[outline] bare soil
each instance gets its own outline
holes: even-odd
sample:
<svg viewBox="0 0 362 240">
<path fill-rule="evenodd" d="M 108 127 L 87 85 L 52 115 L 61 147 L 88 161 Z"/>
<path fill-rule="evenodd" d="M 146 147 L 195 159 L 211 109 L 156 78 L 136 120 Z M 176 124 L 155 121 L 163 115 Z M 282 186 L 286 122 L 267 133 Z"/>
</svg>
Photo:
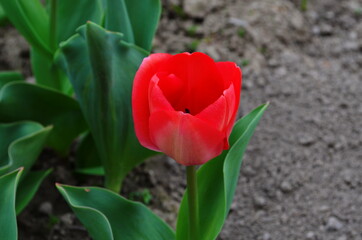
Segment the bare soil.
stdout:
<svg viewBox="0 0 362 240">
<path fill-rule="evenodd" d="M 186 51 L 201 51 L 211 55 L 216 61 L 234 61 L 243 68 L 243 86 L 240 111 L 240 117 L 260 104 L 270 100 L 270 106 L 257 129 L 245 156 L 236 194 L 229 217 L 218 240 L 362 240 L 362 70 L 362 0 L 346 0 L 310 1 L 306 12 L 301 11 L 298 0 L 225 0 L 221 1 L 185 0 L 165 0 L 162 18 L 154 45 L 154 51 L 174 53 Z M 80 176 L 73 173 L 74 161 L 72 157 L 64 159 L 55 156 L 50 150 L 45 150 L 36 168 L 54 167 L 54 172 L 44 183 L 34 200 L 19 217 L 19 239 L 33 240 L 52 239 L 91 239 L 54 187 L 54 182 L 58 182 L 76 185 L 101 185 L 101 178 Z M 122 194 L 127 197 L 134 196 L 133 192 L 139 192 L 148 189 L 153 196 L 149 206 L 174 227 L 179 202 L 185 187 L 184 169 L 166 156 L 148 160 L 132 172 L 126 180 Z M 10 27 L 0 29 L 0 69 L 18 69 L 30 78 L 29 51 L 26 42 Z"/>
</svg>

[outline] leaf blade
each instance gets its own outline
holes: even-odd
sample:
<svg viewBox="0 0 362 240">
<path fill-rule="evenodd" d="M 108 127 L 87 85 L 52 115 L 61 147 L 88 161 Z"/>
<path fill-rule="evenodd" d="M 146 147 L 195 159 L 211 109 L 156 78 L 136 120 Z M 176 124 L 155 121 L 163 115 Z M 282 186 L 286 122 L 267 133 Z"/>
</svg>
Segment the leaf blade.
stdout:
<svg viewBox="0 0 362 240">
<path fill-rule="evenodd" d="M 2 194 L 0 194 L 0 226 L 2 226 L 0 233 L 0 239 L 15 240 L 17 239 L 17 227 L 15 206 L 16 190 L 20 177 L 22 173 L 22 168 L 19 169 L 4 175 L 0 176 L 0 190 Z"/>
<path fill-rule="evenodd" d="M 174 239 L 174 234 L 170 227 L 155 215 L 142 204 L 130 201 L 108 190 L 95 187 L 76 187 L 66 186 L 58 184 L 57 188 L 65 198 L 81 221 L 90 232 L 91 236 L 96 240 L 132 240 L 136 239 L 149 240 L 170 240 Z M 90 217 L 88 212 L 92 215 L 94 220 L 103 226 L 101 230 L 98 226 L 98 231 L 108 234 L 103 235 L 93 231 L 93 223 L 89 221 Z"/>
<path fill-rule="evenodd" d="M 39 122 L 45 125 L 53 125 L 54 128 L 47 141 L 48 145 L 63 154 L 68 151 L 70 145 L 74 138 L 87 129 L 87 125 L 84 119 L 78 103 L 70 97 L 59 92 L 46 87 L 36 85 L 27 83 L 15 82 L 6 84 L 3 88 L 0 89 L 0 121 L 9 123 L 10 122 L 28 120 Z"/>
<path fill-rule="evenodd" d="M 118 192 L 119 185 L 127 173 L 135 166 L 154 153 L 141 147 L 134 133 L 131 109 L 131 97 L 133 78 L 142 60 L 148 54 L 143 49 L 123 41 L 123 34 L 110 32 L 93 23 L 90 22 L 80 28 L 77 34 L 64 43 L 57 55 L 58 62 L 67 73 L 71 81 L 97 147 L 98 152 L 106 173 L 106 185 Z"/>
<path fill-rule="evenodd" d="M 30 172 L 20 181 L 16 195 L 16 214 L 19 215 L 32 199 L 36 193 L 42 182 L 52 171 L 52 168 L 47 170 L 32 172 Z"/>
</svg>

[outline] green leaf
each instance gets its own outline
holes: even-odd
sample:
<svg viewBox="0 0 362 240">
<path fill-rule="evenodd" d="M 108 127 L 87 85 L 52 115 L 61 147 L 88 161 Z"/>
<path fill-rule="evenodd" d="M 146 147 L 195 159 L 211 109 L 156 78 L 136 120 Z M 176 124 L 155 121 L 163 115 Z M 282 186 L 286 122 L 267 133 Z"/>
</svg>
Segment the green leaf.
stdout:
<svg viewBox="0 0 362 240">
<path fill-rule="evenodd" d="M 56 3 L 56 19 L 55 28 L 51 34 L 54 34 L 56 48 L 60 42 L 65 40 L 75 34 L 76 30 L 79 26 L 84 24 L 88 21 L 94 21 L 101 24 L 104 10 L 99 0 L 76 1 L 72 0 L 53 1 Z M 36 78 L 37 83 L 54 89 L 68 95 L 73 95 L 73 90 L 69 80 L 62 71 L 60 71 L 53 61 L 53 55 L 45 54 L 37 48 L 32 48 L 31 53 L 32 70 Z"/>
<path fill-rule="evenodd" d="M 15 82 L 6 84 L 3 88 L 0 89 L 0 122 L 11 122 L 23 120 L 30 120 L 39 122 L 44 125 L 53 125 L 54 128 L 48 139 L 48 145 L 63 154 L 67 152 L 71 143 L 79 134 L 87 129 L 87 125 L 84 120 L 83 115 L 79 107 L 79 104 L 72 98 L 52 89 L 32 84 L 24 83 Z"/>
<path fill-rule="evenodd" d="M 31 65 L 35 78 L 37 84 L 47 87 L 51 88 L 67 95 L 73 95 L 73 90 L 68 78 L 66 76 L 58 67 L 53 61 L 53 56 L 51 55 L 45 54 L 36 48 L 31 48 Z"/>
<path fill-rule="evenodd" d="M 18 81 L 24 81 L 24 79 L 22 75 L 20 73 L 16 72 L 8 71 L 3 71 L 5 72 L 0 72 L 0 89 L 6 84 L 11 82 Z"/>
<path fill-rule="evenodd" d="M 53 127 L 47 127 L 45 128 L 41 125 L 37 123 L 33 122 L 15 122 L 17 123 L 4 124 L 0 124 L 0 137 L 1 141 L 0 150 L 0 176 L 10 171 L 12 171 L 20 167 L 24 167 L 24 175 L 27 173 L 36 160 L 41 151 L 50 131 Z"/>
<path fill-rule="evenodd" d="M 140 146 L 134 132 L 131 110 L 131 94 L 134 75 L 143 59 L 148 54 L 134 45 L 122 41 L 122 34 L 110 32 L 93 23 L 89 22 L 78 30 L 78 34 L 63 43 L 57 57 L 59 63 L 67 73 L 71 81 L 77 97 L 89 126 L 106 174 L 106 186 L 119 192 L 121 182 L 127 173 L 135 166 L 154 153 Z"/>
<path fill-rule="evenodd" d="M 30 172 L 20 181 L 17 192 L 16 199 L 16 214 L 19 214 L 28 204 L 34 196 L 43 180 L 52 172 L 52 168 L 47 170 Z"/>
<path fill-rule="evenodd" d="M 0 137 L 1 141 L 0 148 L 0 175 L 2 175 L 20 167 L 24 169 L 23 177 L 20 182 L 16 200 L 16 212 L 20 213 L 33 197 L 44 177 L 48 175 L 51 171 L 29 172 L 29 171 L 41 152 L 47 137 L 52 127 L 47 127 L 45 128 L 38 123 L 26 121 L 28 122 L 19 122 L 7 124 L 0 124 Z"/>
<path fill-rule="evenodd" d="M 49 47 L 49 17 L 44 7 L 39 0 L 0 0 L 0 4 L 1 4 L 7 16 L 12 23 L 17 29 L 27 40 L 31 45 L 39 50 L 45 54 L 51 54 Z"/>
<path fill-rule="evenodd" d="M 105 23 L 105 28 L 117 32 L 122 32 L 124 35 L 124 40 L 130 43 L 133 43 L 142 48 L 151 51 L 152 43 L 157 27 L 161 12 L 161 5 L 160 0 L 143 0 L 142 3 L 132 0 L 106 0 L 107 7 Z"/>
<path fill-rule="evenodd" d="M 125 0 L 105 0 L 106 4 L 105 28 L 111 31 L 117 32 L 121 32 L 124 36 L 124 41 L 131 43 L 135 43 L 135 41 L 132 26 L 129 17 Z M 144 15 L 140 15 L 138 16 L 142 16 Z"/>
<path fill-rule="evenodd" d="M 201 221 L 200 226 L 201 240 L 211 240 L 216 238 L 220 232 L 228 214 L 233 199 L 242 161 L 243 155 L 257 125 L 261 117 L 269 104 L 265 104 L 258 107 L 237 122 L 234 127 L 230 137 L 230 149 L 225 151 L 219 156 L 203 165 L 197 172 L 200 216 Z M 187 190 L 180 205 L 176 234 L 176 239 L 180 240 L 184 240 L 188 239 L 188 213 Z"/>
<path fill-rule="evenodd" d="M 64 41 L 76 33 L 77 28 L 82 25 L 86 24 L 87 21 L 91 21 L 101 25 L 104 17 L 104 9 L 102 4 L 100 0 L 87 0 L 85 1 L 63 0 L 58 1 L 56 18 L 57 24 L 57 36 L 56 34 L 57 43 Z"/>
<path fill-rule="evenodd" d="M 0 177 L 0 193 L 1 191 L 0 198 L 0 224 L 1 228 L 0 235 L 0 239 L 13 240 L 17 240 L 17 227 L 15 206 L 16 196 L 16 189 L 23 169 L 21 168 Z"/>
<path fill-rule="evenodd" d="M 141 5 L 138 1 L 130 0 L 125 0 L 126 5 L 131 24 L 132 25 L 135 42 L 135 44 L 149 51 L 151 50 L 153 40 L 161 14 L 161 4 L 160 0 L 144 0 Z"/>
<path fill-rule="evenodd" d="M 7 21 L 7 17 L 1 5 L 0 6 L 0 26 L 1 26 L 5 25 Z"/>
<path fill-rule="evenodd" d="M 95 187 L 75 187 L 56 184 L 58 189 L 71 207 L 79 219 L 87 229 L 94 240 L 170 240 L 175 239 L 174 233 L 168 225 L 155 215 L 146 207 L 139 203 L 130 201 L 108 190 Z"/>
<path fill-rule="evenodd" d="M 103 167 L 100 159 L 97 152 L 95 143 L 92 136 L 88 131 L 80 140 L 76 151 L 76 172 L 84 174 L 97 175 L 104 175 L 104 169 Z"/>
</svg>

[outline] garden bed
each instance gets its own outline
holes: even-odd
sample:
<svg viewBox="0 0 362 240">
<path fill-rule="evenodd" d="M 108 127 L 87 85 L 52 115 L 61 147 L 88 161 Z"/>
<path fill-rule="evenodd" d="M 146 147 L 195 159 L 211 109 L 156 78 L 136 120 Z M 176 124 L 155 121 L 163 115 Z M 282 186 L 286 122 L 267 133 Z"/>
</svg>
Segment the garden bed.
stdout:
<svg viewBox="0 0 362 240">
<path fill-rule="evenodd" d="M 269 100 L 271 104 L 255 134 L 245 156 L 237 191 L 229 217 L 219 238 L 223 240 L 246 239 L 274 240 L 311 239 L 335 240 L 362 239 L 362 152 L 361 148 L 362 142 L 362 70 L 362 3 L 358 1 L 311 1 L 306 12 L 300 10 L 297 1 L 280 0 L 210 1 L 207 8 L 199 8 L 190 0 L 164 2 L 164 10 L 154 45 L 154 52 L 176 53 L 186 51 L 201 51 L 210 55 L 217 61 L 234 61 L 243 68 L 243 86 L 239 116 L 244 115 L 256 106 Z M 45 150 L 34 168 L 41 169 L 53 168 L 53 173 L 45 180 L 33 201 L 18 218 L 19 230 L 19 239 L 33 240 L 52 239 L 90 239 L 85 230 L 54 186 L 55 182 L 73 185 L 102 185 L 101 177 L 90 177 L 74 173 L 74 153 L 68 158 L 59 157 L 50 150 Z M 135 169 L 127 178 L 124 184 L 123 195 L 146 203 L 160 216 L 174 227 L 179 203 L 185 187 L 184 168 L 166 157 L 155 157 Z M 31 80 L 28 46 L 12 27 L 0 28 L 0 70 L 21 70 Z"/>
</svg>

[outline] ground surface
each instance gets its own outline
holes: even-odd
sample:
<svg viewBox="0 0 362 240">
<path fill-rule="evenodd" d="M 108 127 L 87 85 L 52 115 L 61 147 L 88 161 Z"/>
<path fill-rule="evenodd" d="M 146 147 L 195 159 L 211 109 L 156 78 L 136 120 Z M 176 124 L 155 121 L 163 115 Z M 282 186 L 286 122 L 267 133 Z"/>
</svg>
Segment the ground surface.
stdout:
<svg viewBox="0 0 362 240">
<path fill-rule="evenodd" d="M 155 43 L 155 52 L 203 51 L 209 54 L 218 61 L 235 61 L 243 68 L 243 85 L 240 114 L 243 115 L 260 104 L 270 100 L 270 106 L 259 125 L 245 156 L 234 204 L 219 240 L 350 240 L 362 240 L 362 70 L 362 1 L 352 0 L 312 1 L 306 12 L 299 11 L 298 1 L 284 0 L 233 0 L 215 1 L 173 0 L 164 3 L 165 9 Z M 20 239 L 34 240 L 51 239 L 88 239 L 87 233 L 71 212 L 62 198 L 53 187 L 55 181 L 78 185 L 98 185 L 102 182 L 96 178 L 80 178 L 71 172 L 73 166 L 72 159 L 58 159 L 49 152 L 44 152 L 38 167 L 55 167 L 54 173 L 43 185 L 35 199 L 19 217 Z M 129 197 L 132 191 L 150 190 L 153 197 L 149 206 L 156 212 L 174 226 L 179 201 L 185 188 L 184 169 L 171 160 L 164 158 L 150 160 L 132 172 L 126 181 L 123 194 Z M 12 28 L 2 28 L 0 32 L 0 69 L 20 69 L 29 77 L 28 48 Z"/>
</svg>

